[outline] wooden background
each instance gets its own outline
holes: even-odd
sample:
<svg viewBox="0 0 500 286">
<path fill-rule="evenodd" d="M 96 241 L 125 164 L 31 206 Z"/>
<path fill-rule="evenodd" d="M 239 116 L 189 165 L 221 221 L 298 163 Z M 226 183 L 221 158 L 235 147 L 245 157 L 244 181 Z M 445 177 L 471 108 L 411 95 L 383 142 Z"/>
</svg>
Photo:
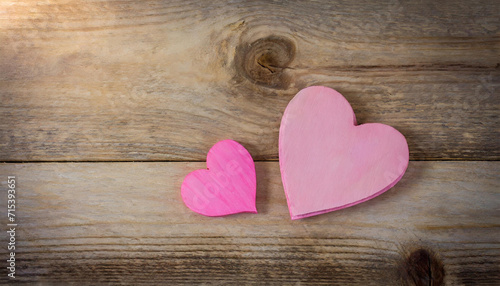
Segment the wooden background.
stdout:
<svg viewBox="0 0 500 286">
<path fill-rule="evenodd" d="M 7 190 L 7 175 L 17 176 L 17 279 L 10 281 L 3 261 L 0 282 L 38 283 L 50 285 L 172 283 L 256 284 L 493 285 L 500 280 L 500 117 L 500 4 L 496 1 L 279 1 L 137 1 L 125 0 L 65 1 L 0 0 L 0 163 L 1 189 Z M 343 210 L 293 222 L 289 218 L 278 166 L 278 135 L 280 120 L 287 103 L 298 90 L 311 85 L 324 85 L 337 89 L 351 102 L 359 123 L 378 122 L 394 126 L 407 137 L 411 161 L 406 175 L 393 189 L 371 201 Z M 243 144 L 257 161 L 257 215 L 242 214 L 221 218 L 207 218 L 189 211 L 182 202 L 179 189 L 185 174 L 203 166 L 207 151 L 217 141 L 231 138 Z M 6 190 L 0 197 L 1 221 L 6 231 Z M 7 260 L 7 235 L 1 235 L 0 260 Z"/>
</svg>

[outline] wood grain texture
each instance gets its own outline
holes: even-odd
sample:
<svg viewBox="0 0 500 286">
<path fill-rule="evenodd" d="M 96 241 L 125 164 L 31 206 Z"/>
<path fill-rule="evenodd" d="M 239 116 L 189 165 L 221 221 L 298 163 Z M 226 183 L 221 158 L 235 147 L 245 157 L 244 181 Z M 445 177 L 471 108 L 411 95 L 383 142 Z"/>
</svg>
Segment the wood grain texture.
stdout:
<svg viewBox="0 0 500 286">
<path fill-rule="evenodd" d="M 395 188 L 368 202 L 343 210 L 297 221 L 290 221 L 282 187 L 277 162 L 257 162 L 257 208 L 260 214 L 240 214 L 222 218 L 207 218 L 192 212 L 183 205 L 180 194 L 180 186 L 185 175 L 195 169 L 204 167 L 204 163 L 169 162 L 165 163 L 70 163 L 0 164 L 1 184 L 4 189 L 6 175 L 15 175 L 18 182 L 18 281 L 27 283 L 96 284 L 186 283 L 298 284 L 303 283 L 331 284 L 386 285 L 417 284 L 427 278 L 419 275 L 421 268 L 428 268 L 430 281 L 442 278 L 447 285 L 491 285 L 498 282 L 500 257 L 499 170 L 500 162 L 411 162 L 407 173 Z M 6 197 L 0 196 L 1 209 L 5 209 Z M 0 255 L 6 258 L 6 248 L 0 247 Z M 0 282 L 6 282 L 7 276 L 1 275 Z M 2 245 L 6 245 L 6 238 L 2 235 Z"/>
<path fill-rule="evenodd" d="M 499 51 L 500 7 L 496 1 L 421 1 L 417 2 L 381 1 L 317 1 L 313 3 L 252 1 L 115 1 L 1 1 L 0 13 L 0 161 L 203 160 L 208 149 L 217 141 L 230 138 L 241 142 L 257 160 L 277 159 L 279 122 L 283 111 L 291 97 L 300 89 L 312 85 L 324 85 L 337 89 L 350 101 L 360 123 L 378 122 L 394 126 L 407 137 L 412 160 L 468 159 L 496 160 L 500 158 L 499 128 Z"/>
</svg>

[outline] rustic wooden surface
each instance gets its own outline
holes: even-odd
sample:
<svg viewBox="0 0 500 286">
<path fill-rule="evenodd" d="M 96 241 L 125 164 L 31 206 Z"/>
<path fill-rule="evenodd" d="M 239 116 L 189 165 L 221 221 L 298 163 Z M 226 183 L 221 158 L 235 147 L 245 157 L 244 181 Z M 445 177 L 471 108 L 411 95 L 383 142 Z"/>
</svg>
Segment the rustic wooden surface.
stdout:
<svg viewBox="0 0 500 286">
<path fill-rule="evenodd" d="M 430 262 L 438 270 L 430 274 L 437 278 L 442 271 L 448 285 L 487 284 L 499 279 L 500 247 L 500 216 L 498 202 L 500 197 L 499 162 L 411 162 L 407 174 L 395 188 L 368 202 L 343 210 L 297 221 L 290 220 L 280 177 L 278 162 L 257 162 L 257 214 L 242 214 L 219 218 L 204 217 L 189 210 L 182 202 L 179 190 L 184 176 L 192 170 L 204 167 L 205 163 L 193 162 L 145 163 L 70 163 L 0 164 L 0 174 L 16 174 L 18 181 L 18 197 L 19 281 L 32 282 L 98 283 L 121 282 L 135 285 L 147 282 L 220 283 L 234 281 L 260 284 L 275 283 L 284 284 L 307 282 L 368 285 L 398 285 L 409 280 L 407 261 L 412 252 L 423 250 L 433 253 Z M 6 199 L 1 195 L 1 208 L 5 209 Z M 7 276 L 1 275 L 0 281 L 6 282 Z M 1 245 L 7 245 L 3 235 Z M 2 257 L 7 256 L 2 246 Z"/>
<path fill-rule="evenodd" d="M 500 6 L 497 1 L 367 1 L 137 1 L 125 0 L 66 1 L 0 0 L 0 163 L 0 182 L 3 191 L 7 175 L 17 175 L 19 214 L 17 282 L 29 284 L 110 284 L 173 283 L 256 284 L 461 285 L 493 285 L 500 280 L 499 256 L 500 125 Z M 257 215 L 244 214 L 221 218 L 206 218 L 189 211 L 180 199 L 180 184 L 187 173 L 204 165 L 205 155 L 212 145 L 222 139 L 235 139 L 244 145 L 255 159 L 263 161 L 278 159 L 278 130 L 283 111 L 295 92 L 309 85 L 324 85 L 337 89 L 351 102 L 359 123 L 378 122 L 394 126 L 408 138 L 411 160 L 409 170 L 397 186 L 374 200 L 341 211 L 293 222 L 289 218 L 277 162 L 257 162 Z M 6 237 L 1 235 L 0 256 L 7 260 Z M 0 195 L 3 224 L 6 196 Z M 8 282 L 5 267 L 0 274 L 1 284 Z"/>
<path fill-rule="evenodd" d="M 0 6 L 0 117 L 0 161 L 71 161 L 204 160 L 206 151 L 216 141 L 230 138 L 247 145 L 256 160 L 277 159 L 279 122 L 286 104 L 298 90 L 310 85 L 324 85 L 337 89 L 351 102 L 360 122 L 380 122 L 394 126 L 408 137 L 411 159 L 477 159 L 498 160 L 500 156 L 498 145 L 500 57 L 500 5 L 495 1 L 452 1 L 437 4 L 432 1 L 401 3 L 397 1 L 318 1 L 314 3 L 237 1 L 232 3 L 200 1 L 1 1 Z"/>
</svg>

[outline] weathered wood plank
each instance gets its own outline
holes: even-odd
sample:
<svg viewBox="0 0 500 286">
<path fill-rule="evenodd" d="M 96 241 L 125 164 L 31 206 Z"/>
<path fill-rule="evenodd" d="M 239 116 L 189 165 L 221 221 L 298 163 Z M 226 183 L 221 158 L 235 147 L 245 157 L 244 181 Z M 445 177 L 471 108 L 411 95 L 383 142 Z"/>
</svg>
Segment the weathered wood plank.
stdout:
<svg viewBox="0 0 500 286">
<path fill-rule="evenodd" d="M 292 96 L 276 96 L 259 93 L 217 90 L 191 91 L 186 85 L 185 90 L 178 90 L 174 87 L 162 87 L 147 94 L 126 92 L 123 83 L 95 82 L 88 87 L 89 81 L 83 77 L 81 86 L 65 83 L 24 83 L 17 86 L 3 85 L 0 131 L 0 161 L 142 160 L 205 160 L 206 153 L 218 140 L 229 139 L 237 140 L 245 146 L 256 160 L 278 159 L 278 134 L 282 113 Z M 393 77 L 395 71 L 374 71 L 368 72 L 337 72 L 336 76 L 325 77 L 321 80 L 312 79 L 311 83 L 333 87 L 339 91 L 351 102 L 359 123 L 378 122 L 392 125 L 405 135 L 409 144 L 411 159 L 426 160 L 437 159 L 477 159 L 494 160 L 500 158 L 499 123 L 500 98 L 498 94 L 498 77 L 496 72 L 493 80 L 492 72 L 398 72 L 399 76 Z M 146 83 L 139 88 L 149 88 Z"/>
<path fill-rule="evenodd" d="M 441 274 L 448 285 L 490 285 L 499 280 L 500 247 L 499 180 L 500 162 L 411 162 L 407 174 L 395 188 L 368 202 L 343 210 L 297 221 L 290 220 L 282 187 L 277 162 L 257 162 L 257 207 L 259 214 L 243 214 L 220 218 L 207 218 L 190 211 L 183 205 L 180 195 L 180 186 L 184 176 L 191 170 L 204 167 L 204 163 L 169 162 L 165 163 L 72 163 L 0 164 L 2 190 L 6 188 L 6 175 L 15 175 L 17 180 L 17 204 L 18 224 L 17 235 L 18 281 L 56 283 L 123 283 L 136 285 L 147 282 L 166 283 L 239 282 L 261 284 L 293 284 L 298 282 L 370 285 L 399 285 L 416 279 L 423 283 L 429 266 L 436 286 Z M 7 196 L 1 195 L 0 208 L 5 209 Z M 1 247 L 0 256 L 6 257 L 6 248 Z M 5 235 L 1 235 L 2 245 L 6 245 Z M 0 281 L 7 282 L 3 274 Z"/>
<path fill-rule="evenodd" d="M 232 138 L 244 144 L 256 159 L 277 159 L 278 129 L 281 115 L 291 96 L 301 88 L 314 84 L 330 86 L 342 92 L 351 102 L 360 122 L 380 122 L 396 126 L 408 139 L 412 159 L 475 159 L 496 160 L 500 158 L 498 120 L 500 73 L 498 62 L 499 50 L 500 6 L 494 1 L 456 1 L 436 4 L 432 1 L 400 3 L 396 1 L 318 1 L 314 3 L 287 2 L 275 3 L 248 1 L 235 2 L 165 1 L 3 1 L 0 5 L 0 138 L 0 161 L 161 160 L 203 160 L 210 146 L 221 139 Z"/>
</svg>

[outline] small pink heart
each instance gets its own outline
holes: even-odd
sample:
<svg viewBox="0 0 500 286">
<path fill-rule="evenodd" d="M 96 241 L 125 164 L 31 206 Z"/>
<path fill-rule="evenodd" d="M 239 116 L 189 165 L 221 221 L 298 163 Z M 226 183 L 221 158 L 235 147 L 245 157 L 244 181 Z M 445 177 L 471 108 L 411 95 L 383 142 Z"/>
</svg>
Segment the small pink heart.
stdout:
<svg viewBox="0 0 500 286">
<path fill-rule="evenodd" d="M 257 213 L 255 204 L 256 190 L 256 175 L 254 163 L 252 158 L 248 151 L 240 144 L 232 140 L 224 140 L 215 144 L 209 151 L 207 157 L 207 169 L 196 170 L 187 175 L 182 184 L 181 189 L 181 195 L 186 206 L 195 212 L 207 216 L 221 216 L 244 212 Z"/>
<path fill-rule="evenodd" d="M 349 103 L 340 93 L 327 87 L 313 86 L 301 90 L 289 103 L 282 118 L 279 137 L 279 157 L 282 179 L 290 213 L 292 219 L 299 219 L 345 208 L 374 198 L 392 187 L 401 179 L 407 168 L 409 159 L 409 151 L 405 137 L 394 128 L 383 124 L 375 123 L 356 125 L 355 115 Z"/>
</svg>

